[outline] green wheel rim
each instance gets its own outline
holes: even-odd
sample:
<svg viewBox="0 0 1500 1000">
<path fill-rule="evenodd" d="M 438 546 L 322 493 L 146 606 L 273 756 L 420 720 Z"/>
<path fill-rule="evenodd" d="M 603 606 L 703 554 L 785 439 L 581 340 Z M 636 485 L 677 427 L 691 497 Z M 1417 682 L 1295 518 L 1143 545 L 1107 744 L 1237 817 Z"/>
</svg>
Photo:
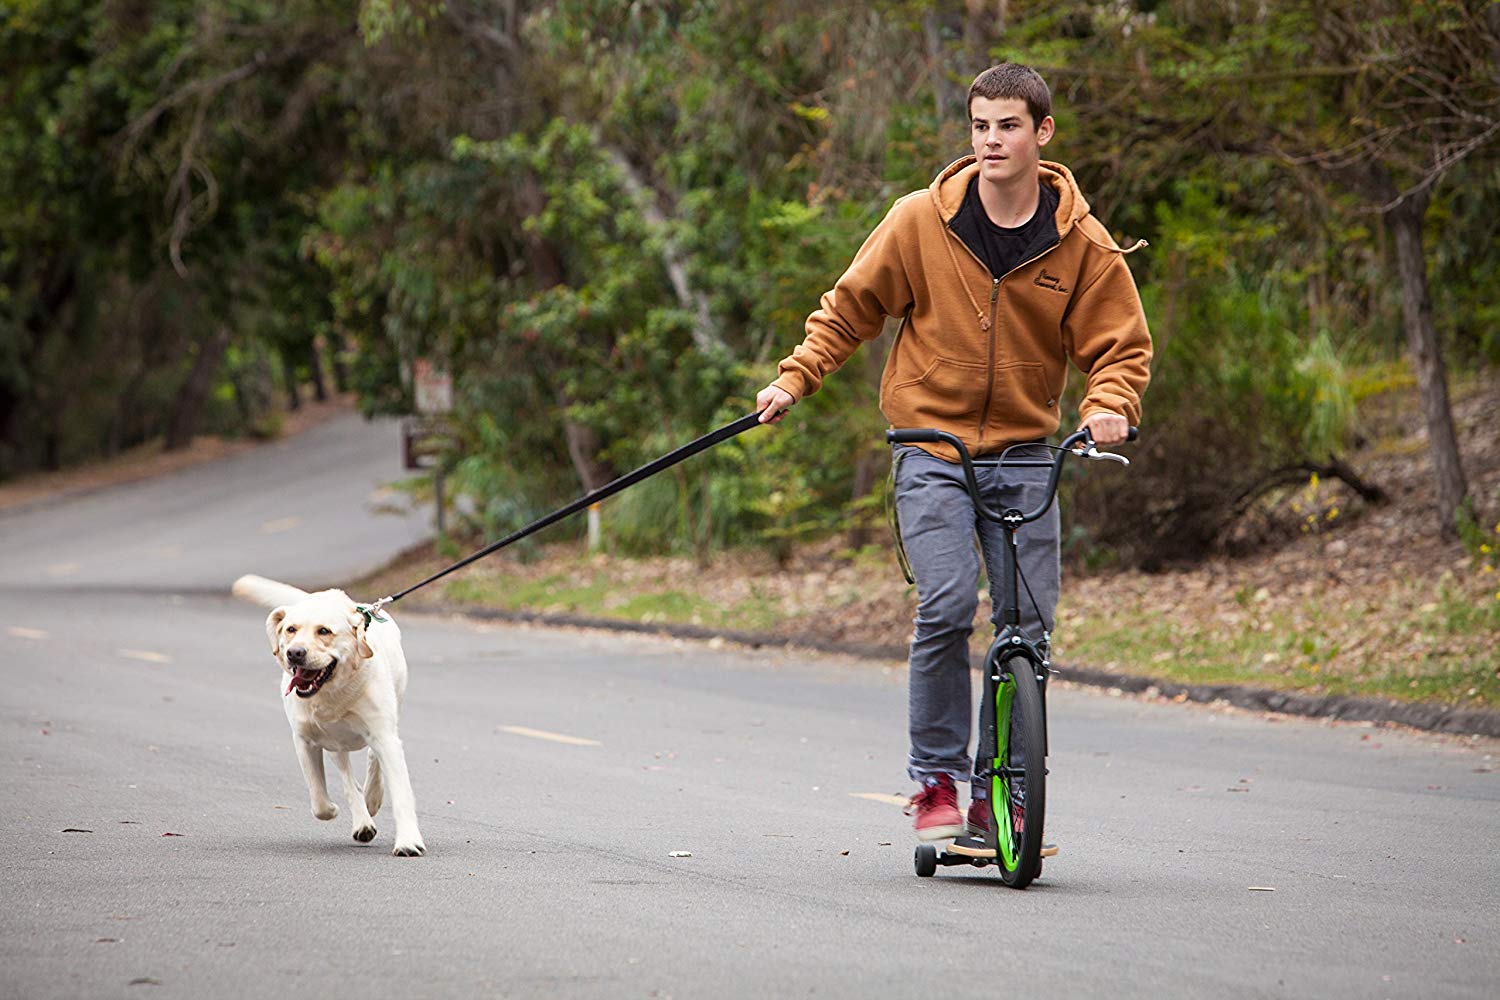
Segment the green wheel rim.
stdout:
<svg viewBox="0 0 1500 1000">
<path fill-rule="evenodd" d="M 992 761 L 992 786 L 990 798 L 994 824 L 997 836 L 998 856 L 1006 871 L 1014 871 L 1018 863 L 1018 849 L 1011 824 L 1010 785 L 1001 772 L 1008 764 L 1009 729 L 1011 716 L 1011 706 L 1015 692 L 1015 681 L 1008 679 L 997 685 L 995 712 L 996 744 L 996 756 Z"/>
</svg>

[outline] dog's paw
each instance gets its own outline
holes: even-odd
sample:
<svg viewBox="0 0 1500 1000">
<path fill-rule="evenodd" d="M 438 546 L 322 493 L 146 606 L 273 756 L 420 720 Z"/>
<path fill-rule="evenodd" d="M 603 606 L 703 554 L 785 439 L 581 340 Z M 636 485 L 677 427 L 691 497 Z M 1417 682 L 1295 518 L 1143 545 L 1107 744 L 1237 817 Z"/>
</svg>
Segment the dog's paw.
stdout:
<svg viewBox="0 0 1500 1000">
<path fill-rule="evenodd" d="M 397 843 L 392 852 L 394 856 L 401 857 L 416 857 L 424 855 L 426 851 L 425 845 L 421 840 L 405 843 Z"/>
<path fill-rule="evenodd" d="M 336 818 L 339 814 L 338 806 L 331 802 L 312 806 L 312 813 L 315 818 L 322 821 L 330 821 Z"/>
<path fill-rule="evenodd" d="M 377 831 L 375 825 L 366 825 L 353 829 L 352 836 L 354 840 L 361 843 L 367 843 L 375 838 Z"/>
</svg>

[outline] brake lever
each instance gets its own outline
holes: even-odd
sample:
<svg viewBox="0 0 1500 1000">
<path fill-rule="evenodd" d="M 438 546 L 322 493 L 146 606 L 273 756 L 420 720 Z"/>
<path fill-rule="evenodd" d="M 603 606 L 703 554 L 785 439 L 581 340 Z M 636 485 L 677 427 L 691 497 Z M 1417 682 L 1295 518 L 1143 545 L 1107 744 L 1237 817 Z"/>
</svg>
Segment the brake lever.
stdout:
<svg viewBox="0 0 1500 1000">
<path fill-rule="evenodd" d="M 1071 449 L 1075 455 L 1095 460 L 1105 460 L 1114 461 L 1127 466 L 1131 464 L 1128 458 L 1118 454 L 1098 451 L 1096 446 L 1091 442 L 1086 450 L 1081 446 Z"/>
</svg>

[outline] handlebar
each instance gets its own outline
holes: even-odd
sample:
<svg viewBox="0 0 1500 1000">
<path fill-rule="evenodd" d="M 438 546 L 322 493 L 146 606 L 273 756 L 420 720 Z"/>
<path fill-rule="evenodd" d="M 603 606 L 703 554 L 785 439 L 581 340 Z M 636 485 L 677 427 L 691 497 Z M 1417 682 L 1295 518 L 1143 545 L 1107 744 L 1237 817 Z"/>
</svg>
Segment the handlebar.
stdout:
<svg viewBox="0 0 1500 1000">
<path fill-rule="evenodd" d="M 961 440 L 949 433 L 935 429 L 926 428 L 922 429 L 891 429 L 887 431 L 886 438 L 889 443 L 951 443 L 961 455 L 966 455 L 967 451 Z M 1139 428 L 1131 425 L 1128 430 L 1127 441 L 1136 441 L 1139 436 Z M 1091 439 L 1091 432 L 1086 428 L 1072 436 Z M 1066 440 L 1062 447 L 1068 447 Z"/>
<path fill-rule="evenodd" d="M 1044 515 L 1051 506 L 1054 498 L 1062 464 L 1068 454 L 1099 460 L 1112 460 L 1128 465 L 1130 461 L 1122 456 L 1097 450 L 1090 431 L 1086 427 L 1064 439 L 1057 449 L 1057 457 L 1050 463 L 1051 469 L 1044 501 L 1036 510 L 1018 516 L 994 513 L 982 502 L 971 456 L 961 439 L 948 432 L 930 428 L 912 429 L 891 429 L 886 432 L 886 440 L 893 444 L 947 444 L 955 449 L 963 466 L 968 489 L 981 516 L 993 522 L 1015 526 L 1037 520 Z M 1127 441 L 1136 441 L 1139 436 L 1139 427 L 1131 426 L 1127 433 Z"/>
</svg>

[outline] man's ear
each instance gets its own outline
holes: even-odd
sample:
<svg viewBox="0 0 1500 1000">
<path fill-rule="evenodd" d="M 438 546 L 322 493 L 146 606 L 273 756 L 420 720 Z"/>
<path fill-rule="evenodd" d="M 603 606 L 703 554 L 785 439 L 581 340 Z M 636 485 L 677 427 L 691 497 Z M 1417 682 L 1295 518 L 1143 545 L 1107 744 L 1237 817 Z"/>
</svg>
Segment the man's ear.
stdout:
<svg viewBox="0 0 1500 1000">
<path fill-rule="evenodd" d="M 1055 133 L 1055 120 L 1049 115 L 1044 118 L 1037 129 L 1037 142 L 1039 146 L 1045 146 L 1050 142 Z"/>
<path fill-rule="evenodd" d="M 266 621 L 266 630 L 271 649 L 274 655 L 280 652 L 279 633 L 279 628 L 287 613 L 288 608 L 284 606 L 277 608 L 270 613 Z"/>
<path fill-rule="evenodd" d="M 351 617 L 350 622 L 352 630 L 356 640 L 357 651 L 359 658 L 370 658 L 374 656 L 374 651 L 368 644 L 366 634 L 368 624 L 362 612 L 356 611 Z"/>
</svg>

